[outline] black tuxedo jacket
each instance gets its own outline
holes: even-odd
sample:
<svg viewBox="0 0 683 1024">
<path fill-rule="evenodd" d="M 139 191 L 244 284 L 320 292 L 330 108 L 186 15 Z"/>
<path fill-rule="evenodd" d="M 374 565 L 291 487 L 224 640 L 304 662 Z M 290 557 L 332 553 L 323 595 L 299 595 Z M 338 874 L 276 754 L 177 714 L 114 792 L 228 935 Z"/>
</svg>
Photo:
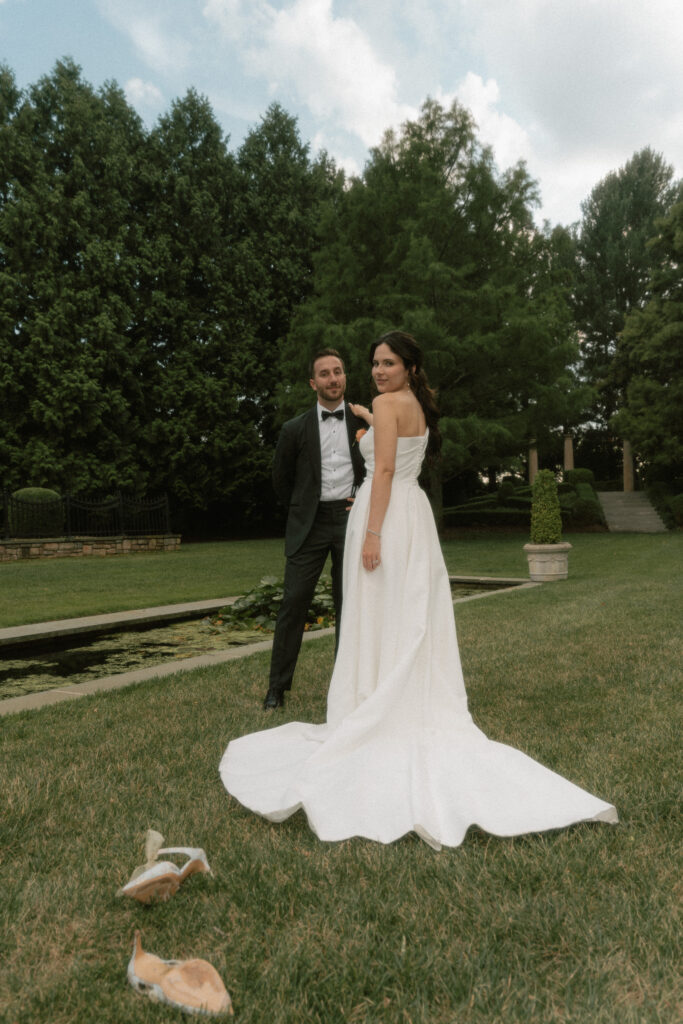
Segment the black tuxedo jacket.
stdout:
<svg viewBox="0 0 683 1024">
<path fill-rule="evenodd" d="M 304 542 L 313 524 L 321 494 L 321 455 L 317 403 L 310 410 L 284 423 L 276 447 L 273 465 L 273 485 L 278 498 L 288 510 L 285 540 L 285 553 L 287 557 L 296 553 Z M 344 402 L 344 412 L 354 473 L 354 490 L 361 482 L 364 475 L 364 463 L 355 439 L 356 431 L 368 424 L 352 415 L 348 405 Z"/>
</svg>

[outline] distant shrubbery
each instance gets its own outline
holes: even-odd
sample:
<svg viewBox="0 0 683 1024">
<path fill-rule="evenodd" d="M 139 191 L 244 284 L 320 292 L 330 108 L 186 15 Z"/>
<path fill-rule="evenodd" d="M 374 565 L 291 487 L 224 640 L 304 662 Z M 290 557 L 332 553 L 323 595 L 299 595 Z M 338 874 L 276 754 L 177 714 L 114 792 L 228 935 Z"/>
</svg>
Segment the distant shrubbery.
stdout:
<svg viewBox="0 0 683 1024">
<path fill-rule="evenodd" d="M 495 492 L 479 495 L 460 505 L 449 507 L 443 510 L 444 525 L 448 527 L 465 526 L 484 526 L 529 529 L 531 521 L 532 488 L 521 480 L 504 479 Z M 565 472 L 563 480 L 558 487 L 562 526 L 566 529 L 604 528 L 604 515 L 593 486 L 594 478 L 592 470 L 580 468 Z"/>
<path fill-rule="evenodd" d="M 587 468 L 577 468 L 569 470 L 565 470 L 563 474 L 563 481 L 574 486 L 580 484 L 588 484 L 591 488 L 595 488 L 595 479 L 593 471 Z"/>
<path fill-rule="evenodd" d="M 674 487 L 680 486 L 680 481 L 674 481 L 673 484 L 657 481 L 650 484 L 647 489 L 647 496 L 665 524 L 669 528 L 683 527 L 683 493 L 675 493 Z"/>
<path fill-rule="evenodd" d="M 683 527 L 683 493 L 670 498 L 669 504 L 676 526 Z"/>
<path fill-rule="evenodd" d="M 64 529 L 64 509 L 61 497 L 55 490 L 36 487 L 25 487 L 13 492 L 9 507 L 9 521 L 10 533 L 16 537 L 60 537 Z"/>
</svg>

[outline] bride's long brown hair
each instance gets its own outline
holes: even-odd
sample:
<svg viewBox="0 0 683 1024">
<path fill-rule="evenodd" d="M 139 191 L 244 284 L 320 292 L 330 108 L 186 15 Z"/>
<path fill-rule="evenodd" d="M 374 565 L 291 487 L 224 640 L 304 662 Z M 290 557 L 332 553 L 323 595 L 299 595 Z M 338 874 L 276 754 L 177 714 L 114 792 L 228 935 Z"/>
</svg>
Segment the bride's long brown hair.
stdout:
<svg viewBox="0 0 683 1024">
<path fill-rule="evenodd" d="M 369 359 L 371 366 L 377 347 L 385 343 L 402 361 L 409 373 L 410 387 L 422 407 L 429 430 L 428 453 L 431 458 L 437 457 L 441 448 L 441 435 L 438 425 L 440 415 L 436 402 L 436 393 L 430 386 L 423 365 L 423 354 L 416 340 L 408 333 L 396 330 L 383 335 L 371 345 Z"/>
</svg>

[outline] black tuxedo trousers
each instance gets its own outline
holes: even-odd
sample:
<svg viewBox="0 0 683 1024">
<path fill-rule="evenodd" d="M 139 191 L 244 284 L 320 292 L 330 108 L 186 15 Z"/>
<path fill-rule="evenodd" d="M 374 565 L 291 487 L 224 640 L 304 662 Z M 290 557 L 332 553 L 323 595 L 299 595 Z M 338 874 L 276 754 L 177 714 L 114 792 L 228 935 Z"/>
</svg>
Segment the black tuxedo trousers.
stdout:
<svg viewBox="0 0 683 1024">
<path fill-rule="evenodd" d="M 331 555 L 333 597 L 336 615 L 336 646 L 338 646 L 342 604 L 342 583 L 344 544 L 348 513 L 348 501 L 320 502 L 307 540 L 286 562 L 283 598 L 278 616 L 273 644 L 270 670 L 269 687 L 279 692 L 290 689 L 302 641 L 308 610 L 311 604 L 316 586 L 324 567 L 328 554 Z"/>
</svg>

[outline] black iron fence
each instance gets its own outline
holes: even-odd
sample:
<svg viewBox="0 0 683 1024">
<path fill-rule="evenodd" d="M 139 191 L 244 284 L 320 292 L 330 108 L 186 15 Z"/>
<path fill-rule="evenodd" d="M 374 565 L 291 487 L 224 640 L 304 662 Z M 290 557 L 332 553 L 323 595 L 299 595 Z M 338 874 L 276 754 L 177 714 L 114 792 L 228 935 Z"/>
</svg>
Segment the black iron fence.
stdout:
<svg viewBox="0 0 683 1024">
<path fill-rule="evenodd" d="M 141 500 L 127 498 L 120 494 L 100 500 L 83 498 L 69 494 L 45 500 L 38 500 L 27 497 L 15 497 L 6 490 L 2 491 L 2 534 L 4 538 L 91 537 L 135 536 L 169 534 L 171 529 L 169 504 L 167 494 L 157 498 Z"/>
</svg>

